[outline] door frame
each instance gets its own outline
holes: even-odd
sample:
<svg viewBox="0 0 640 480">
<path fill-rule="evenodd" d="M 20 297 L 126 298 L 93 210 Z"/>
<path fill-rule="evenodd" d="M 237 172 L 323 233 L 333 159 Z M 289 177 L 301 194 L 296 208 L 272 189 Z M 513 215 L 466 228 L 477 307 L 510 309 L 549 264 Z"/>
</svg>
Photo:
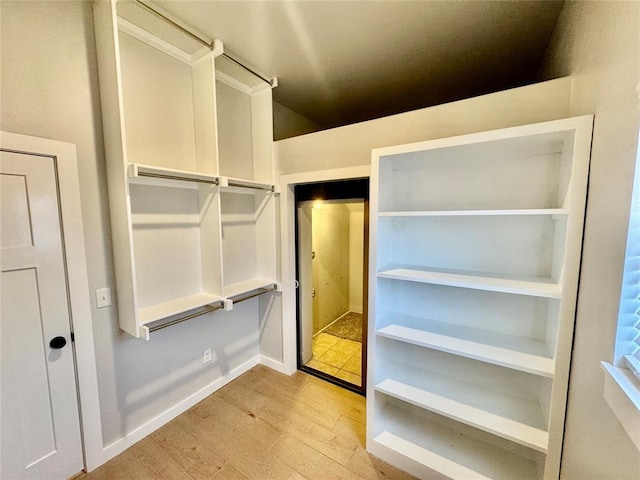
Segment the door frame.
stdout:
<svg viewBox="0 0 640 480">
<path fill-rule="evenodd" d="M 280 176 L 281 261 L 282 293 L 282 367 L 277 369 L 291 376 L 297 369 L 297 319 L 296 290 L 295 286 L 296 276 L 296 226 L 295 217 L 296 213 L 294 187 L 299 184 L 320 182 L 336 180 L 345 180 L 370 177 L 370 165 L 365 165 L 338 169 L 324 170 L 285 175 Z"/>
<path fill-rule="evenodd" d="M 353 179 L 346 179 L 318 182 L 309 182 L 305 184 L 297 185 L 300 189 L 294 187 L 294 199 L 296 206 L 295 228 L 296 232 L 296 278 L 298 287 L 296 293 L 297 359 L 297 368 L 362 395 L 366 395 L 367 377 L 367 360 L 368 304 L 368 265 L 369 223 L 368 219 L 369 211 L 369 177 L 361 177 Z M 362 351 L 361 384 L 357 386 L 332 375 L 302 364 L 300 360 L 300 352 L 302 340 L 302 320 L 300 314 L 302 298 L 300 294 L 302 286 L 298 278 L 300 265 L 299 220 L 297 213 L 299 202 L 304 201 L 312 201 L 318 198 L 328 201 L 345 201 L 362 199 L 364 205 L 363 228 L 363 249 L 362 304 L 363 327 L 362 336 Z"/>
<path fill-rule="evenodd" d="M 84 238 L 76 150 L 75 144 L 1 131 L 0 136 L 0 150 L 53 158 L 56 177 L 63 250 L 71 325 L 74 337 L 74 361 L 80 413 L 81 439 L 83 450 L 82 454 L 85 470 L 90 471 L 103 463 L 103 446 L 92 318 Z"/>
</svg>

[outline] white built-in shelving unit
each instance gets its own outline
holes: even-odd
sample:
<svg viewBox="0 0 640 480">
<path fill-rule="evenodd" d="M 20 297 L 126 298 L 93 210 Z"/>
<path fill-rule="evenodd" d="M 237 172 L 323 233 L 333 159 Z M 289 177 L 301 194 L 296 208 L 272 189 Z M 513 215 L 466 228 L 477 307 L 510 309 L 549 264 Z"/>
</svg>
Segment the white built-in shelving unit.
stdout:
<svg viewBox="0 0 640 480">
<path fill-rule="evenodd" d="M 149 333 L 157 327 L 221 307 L 228 309 L 243 295 L 262 290 L 277 290 L 275 228 L 276 224 L 274 168 L 272 156 L 272 115 L 271 90 L 277 81 L 268 82 L 229 59 L 220 40 L 200 42 L 189 31 L 205 39 L 193 29 L 152 6 L 158 14 L 136 0 L 95 2 L 94 12 L 115 263 L 120 327 L 131 335 L 149 339 Z"/>
<path fill-rule="evenodd" d="M 374 150 L 372 156 L 370 238 L 370 305 L 367 410 L 367 450 L 420 478 L 436 472 L 453 479 L 557 479 L 559 471 L 571 347 L 576 301 L 593 117 L 587 116 Z"/>
</svg>

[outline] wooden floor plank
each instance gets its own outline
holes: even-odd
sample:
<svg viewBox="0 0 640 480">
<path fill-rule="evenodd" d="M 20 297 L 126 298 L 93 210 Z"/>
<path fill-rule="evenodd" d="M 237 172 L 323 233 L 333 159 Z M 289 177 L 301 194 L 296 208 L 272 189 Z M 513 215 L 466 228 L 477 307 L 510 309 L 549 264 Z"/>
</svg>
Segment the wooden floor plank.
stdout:
<svg viewBox="0 0 640 480">
<path fill-rule="evenodd" d="M 234 468 L 229 462 L 210 480 L 247 480 L 247 477 Z"/>
<path fill-rule="evenodd" d="M 236 429 L 232 423 L 228 423 L 221 419 L 216 419 L 209 422 L 204 422 L 194 430 L 194 434 L 204 442 L 213 447 L 223 455 L 234 468 L 251 480 L 260 480 L 279 479 L 286 480 L 292 475 L 292 469 L 278 459 L 273 457 L 266 449 L 256 444 L 255 440 Z"/>
<path fill-rule="evenodd" d="M 255 413 L 245 410 L 217 395 L 212 395 L 206 400 L 208 410 L 212 412 L 202 423 L 208 425 L 214 423 L 218 424 L 221 422 L 241 432 L 254 441 L 256 444 L 265 449 L 269 449 L 282 434 L 281 430 L 262 419 L 257 417 Z"/>
<path fill-rule="evenodd" d="M 185 431 L 175 423 L 171 422 L 166 425 L 149 436 L 164 453 L 168 455 L 182 468 L 187 471 L 192 478 L 207 480 L 220 470 L 225 465 L 226 460 L 219 454 L 202 442 L 194 435 Z"/>
<path fill-rule="evenodd" d="M 333 460 L 291 435 L 285 434 L 271 449 L 272 454 L 288 464 L 294 469 L 310 480 L 332 480 L 345 479 L 362 480 L 362 477 L 348 469 L 344 466 Z"/>
<path fill-rule="evenodd" d="M 150 436 L 148 436 L 134 445 L 131 449 L 140 463 L 148 473 L 148 477 L 161 480 L 170 480 L 178 478 L 184 473 L 184 469 L 161 449 L 157 445 Z"/>
<path fill-rule="evenodd" d="M 346 416 L 341 416 L 332 429 L 331 430 L 345 438 L 350 438 L 355 440 L 363 447 L 366 443 L 366 426 L 360 422 L 354 420 Z"/>
<path fill-rule="evenodd" d="M 288 411 L 274 404 L 275 405 L 267 405 L 256 414 L 260 417 L 264 419 L 288 434 L 297 438 L 308 445 L 343 465 L 347 465 L 359 443 L 352 438 L 344 438 L 331 430 L 325 428 L 309 420 L 296 412 Z"/>
<path fill-rule="evenodd" d="M 320 404 L 312 405 L 304 403 L 299 400 L 299 394 L 288 392 L 269 384 L 263 384 L 256 388 L 257 391 L 267 397 L 272 401 L 280 404 L 321 425 L 326 428 L 331 429 L 339 419 L 341 415 L 337 412 Z"/>
<path fill-rule="evenodd" d="M 365 402 L 363 397 L 301 372 L 290 377 L 258 365 L 96 470 L 80 476 L 77 480 L 327 480 L 336 479 L 365 480 L 411 480 L 409 476 L 365 452 Z"/>
</svg>

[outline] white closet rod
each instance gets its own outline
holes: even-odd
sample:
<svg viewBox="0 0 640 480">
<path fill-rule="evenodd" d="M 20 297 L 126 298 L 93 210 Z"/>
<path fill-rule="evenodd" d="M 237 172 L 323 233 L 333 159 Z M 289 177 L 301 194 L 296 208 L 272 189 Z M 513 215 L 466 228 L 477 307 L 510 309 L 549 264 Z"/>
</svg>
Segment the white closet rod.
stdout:
<svg viewBox="0 0 640 480">
<path fill-rule="evenodd" d="M 177 23 L 171 19 L 140 0 L 134 0 L 134 2 L 142 7 L 162 20 L 170 24 L 195 40 L 212 50 L 214 49 L 214 42 L 209 42 Z M 262 80 L 271 86 L 275 85 L 273 79 L 268 79 L 256 72 L 228 54 L 223 52 L 222 55 L 239 66 Z"/>
</svg>

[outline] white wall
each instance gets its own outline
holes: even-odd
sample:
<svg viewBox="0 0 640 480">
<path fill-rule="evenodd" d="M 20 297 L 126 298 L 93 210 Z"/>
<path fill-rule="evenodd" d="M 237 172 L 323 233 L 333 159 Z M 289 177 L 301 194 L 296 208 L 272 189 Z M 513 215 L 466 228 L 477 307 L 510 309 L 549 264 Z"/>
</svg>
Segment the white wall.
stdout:
<svg viewBox="0 0 640 480">
<path fill-rule="evenodd" d="M 1 5 L 1 99 L 0 126 L 3 130 L 75 143 L 77 147 L 90 292 L 105 286 L 114 288 L 114 280 L 100 105 L 91 2 L 81 1 L 10 2 L 2 0 Z M 132 338 L 118 329 L 116 306 L 92 310 L 104 445 L 108 445 L 119 440 L 158 415 L 211 384 L 223 374 L 258 358 L 258 307 L 256 299 L 237 305 L 233 312 L 216 312 L 155 333 L 150 342 Z M 212 347 L 214 360 L 205 367 L 201 362 L 202 349 Z M 232 340 L 223 342 L 218 339 L 225 335 Z"/>
<path fill-rule="evenodd" d="M 567 2 L 563 8 L 546 61 L 546 75 L 551 76 L 575 74 L 570 109 L 572 115 L 595 113 L 595 119 L 582 265 L 562 467 L 562 479 L 638 479 L 640 475 L 640 456 L 603 399 L 603 373 L 599 365 L 600 360 L 612 361 L 627 230 L 640 120 L 636 87 L 640 71 L 640 2 Z"/>
<path fill-rule="evenodd" d="M 288 174 L 364 165 L 370 164 L 371 149 L 513 126 L 567 117 L 569 113 L 569 94 L 571 86 L 571 78 L 562 78 L 551 81 L 409 112 L 278 141 L 274 144 L 281 174 Z"/>
<path fill-rule="evenodd" d="M 346 205 L 349 209 L 349 310 L 358 313 L 362 313 L 363 309 L 363 258 L 364 236 L 364 203 L 350 203 Z"/>
</svg>

